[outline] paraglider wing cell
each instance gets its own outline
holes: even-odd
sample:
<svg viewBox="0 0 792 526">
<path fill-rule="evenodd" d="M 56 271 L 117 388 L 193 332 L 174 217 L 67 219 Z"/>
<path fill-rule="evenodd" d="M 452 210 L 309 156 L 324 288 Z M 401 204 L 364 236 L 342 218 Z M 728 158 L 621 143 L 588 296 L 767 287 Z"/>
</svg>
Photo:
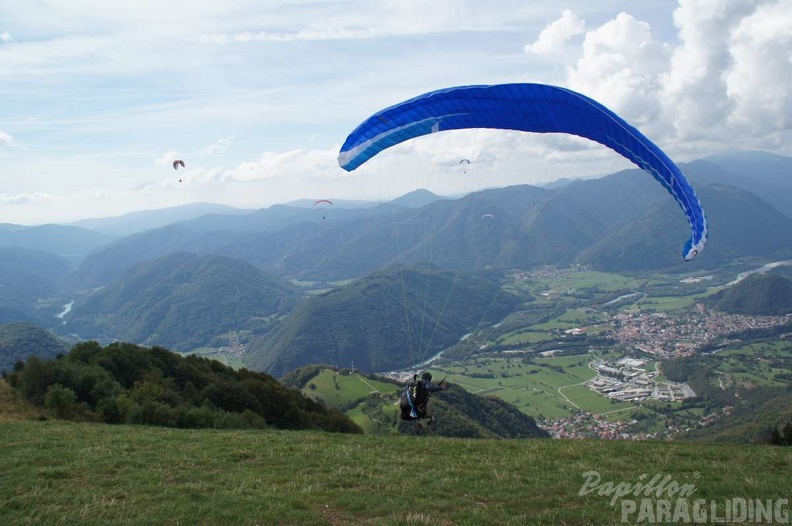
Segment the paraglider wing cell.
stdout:
<svg viewBox="0 0 792 526">
<path fill-rule="evenodd" d="M 687 216 L 691 230 L 691 237 L 683 247 L 683 258 L 690 261 L 703 250 L 708 234 L 707 223 L 702 206 L 693 189 L 679 169 L 663 151 L 640 132 L 606 107 L 592 99 L 568 89 L 544 84 L 517 83 L 513 84 L 463 86 L 447 88 L 424 94 L 380 111 L 360 124 L 347 138 L 340 151 L 338 159 L 341 167 L 348 171 L 352 171 L 383 150 L 413 138 L 441 131 L 476 128 L 500 129 L 539 133 L 563 133 L 575 135 L 597 142 L 617 152 L 654 177 L 674 198 Z"/>
</svg>

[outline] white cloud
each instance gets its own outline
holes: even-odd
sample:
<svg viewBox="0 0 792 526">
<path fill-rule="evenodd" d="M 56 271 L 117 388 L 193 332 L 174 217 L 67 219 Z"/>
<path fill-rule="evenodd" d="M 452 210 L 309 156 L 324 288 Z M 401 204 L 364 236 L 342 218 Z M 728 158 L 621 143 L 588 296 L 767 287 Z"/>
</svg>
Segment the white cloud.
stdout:
<svg viewBox="0 0 792 526">
<path fill-rule="evenodd" d="M 583 55 L 574 66 L 569 68 L 567 76 L 569 87 L 586 94 L 612 108 L 617 108 L 625 119 L 639 126 L 649 123 L 656 119 L 661 110 L 657 95 L 660 75 L 667 69 L 669 52 L 667 47 L 653 40 L 649 25 L 626 13 L 619 13 L 616 18 L 587 33 L 583 45 Z"/>
<path fill-rule="evenodd" d="M 415 95 L 449 85 L 530 81 L 567 85 L 605 102 L 671 153 L 688 152 L 697 159 L 717 147 L 749 147 L 783 152 L 791 149 L 790 0 L 654 0 L 650 2 L 569 0 L 563 4 L 552 1 L 503 0 L 498 6 L 474 0 L 407 0 L 269 1 L 135 0 L 106 9 L 102 0 L 74 0 L 65 8 L 62 2 L 4 2 L 0 37 L 0 78 L 5 102 L 0 110 L 0 176 L 5 199 L 20 202 L 43 191 L 58 198 L 26 207 L 0 207 L 0 222 L 91 214 L 97 216 L 200 200 L 259 206 L 310 195 L 343 197 L 344 192 L 393 198 L 422 184 L 446 195 L 489 185 L 544 182 L 556 177 L 608 172 L 616 167 L 608 148 L 566 136 L 492 132 L 457 132 L 418 139 L 393 147 L 350 175 L 336 165 L 337 145 L 367 114 Z M 465 178 L 457 170 L 460 158 L 472 160 Z M 97 189 L 109 191 L 100 199 L 76 194 Z M 174 172 L 171 162 L 183 158 L 187 166 Z"/>
<path fill-rule="evenodd" d="M 680 44 L 674 51 L 669 71 L 665 74 L 662 95 L 665 108 L 672 112 L 672 123 L 677 137 L 684 140 L 700 139 L 726 123 L 726 119 L 733 109 L 735 101 L 728 96 L 725 78 L 732 64 L 732 57 L 730 45 L 730 34 L 743 18 L 749 14 L 755 3 L 747 0 L 739 1 L 724 0 L 710 1 L 682 1 L 674 13 L 675 24 L 679 31 Z"/>
<path fill-rule="evenodd" d="M 759 6 L 755 12 L 742 19 L 729 38 L 733 65 L 725 76 L 727 96 L 736 102 L 728 120 L 741 130 L 750 130 L 755 123 L 767 123 L 769 132 L 792 129 L 792 44 L 792 1 Z"/>
<path fill-rule="evenodd" d="M 219 154 L 225 152 L 231 145 L 236 137 L 233 134 L 232 136 L 221 138 L 212 144 L 201 149 L 200 152 L 201 154 L 210 156 Z"/>
<path fill-rule="evenodd" d="M 265 152 L 258 160 L 242 163 L 233 169 L 209 174 L 211 179 L 227 182 L 252 182 L 279 179 L 288 181 L 304 180 L 308 178 L 317 179 L 329 179 L 343 177 L 346 173 L 337 166 L 337 150 L 309 150 L 295 149 L 284 152 Z"/>
<path fill-rule="evenodd" d="M 700 156 L 717 149 L 750 147 L 790 151 L 789 140 L 792 136 L 792 14 L 792 2 L 781 0 L 681 0 L 673 15 L 678 38 L 676 42 L 660 42 L 653 36 L 650 24 L 624 12 L 595 28 L 588 28 L 576 61 L 567 57 L 566 83 L 570 87 L 604 103 L 652 138 L 680 152 L 688 151 Z M 575 28 L 570 22 L 578 18 L 566 11 L 562 17 L 545 28 L 537 42 L 526 47 L 531 50 L 540 43 L 553 41 L 550 35 L 556 35 L 556 45 L 547 50 L 558 49 L 565 41 L 563 27 Z M 550 50 L 545 55 L 556 58 Z"/>
<path fill-rule="evenodd" d="M 261 42 L 283 42 L 362 39 L 373 38 L 386 35 L 385 31 L 379 31 L 366 28 L 344 28 L 332 30 L 303 30 L 291 32 L 246 32 L 233 34 L 217 33 L 202 35 L 198 38 L 203 43 L 224 45 L 234 43 Z"/>
<path fill-rule="evenodd" d="M 576 14 L 567 9 L 563 12 L 561 17 L 553 22 L 543 29 L 534 43 L 525 46 L 525 51 L 542 57 L 551 60 L 561 60 L 568 59 L 570 55 L 578 52 L 568 44 L 572 38 L 585 32 L 585 21 L 578 18 Z"/>
<path fill-rule="evenodd" d="M 5 157 L 8 155 L 5 151 L 4 146 L 17 146 L 14 142 L 12 137 L 8 134 L 0 130 L 0 157 Z"/>
<path fill-rule="evenodd" d="M 44 193 L 28 193 L 16 194 L 0 193 L 0 205 L 4 206 L 25 205 L 43 203 L 51 202 L 53 198 L 51 195 Z"/>
<path fill-rule="evenodd" d="M 154 164 L 158 166 L 172 166 L 174 160 L 180 159 L 177 151 L 167 151 L 154 160 Z"/>
</svg>

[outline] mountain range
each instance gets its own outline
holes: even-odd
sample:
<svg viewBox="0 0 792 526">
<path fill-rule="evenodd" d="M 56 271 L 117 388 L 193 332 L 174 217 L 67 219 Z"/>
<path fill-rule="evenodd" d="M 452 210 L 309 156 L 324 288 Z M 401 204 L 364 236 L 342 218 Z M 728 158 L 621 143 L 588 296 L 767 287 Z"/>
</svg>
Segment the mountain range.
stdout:
<svg viewBox="0 0 792 526">
<path fill-rule="evenodd" d="M 151 262 L 141 263 L 128 270 L 122 279 L 77 301 L 69 314 L 69 330 L 80 334 L 146 344 L 154 343 L 178 350 L 187 350 L 209 344 L 213 339 L 230 331 L 259 330 L 269 317 L 287 312 L 297 300 L 298 291 L 295 286 L 264 273 L 252 265 L 231 258 L 213 255 L 201 256 L 189 253 L 175 253 Z"/>
<path fill-rule="evenodd" d="M 245 363 L 254 370 L 263 370 L 279 376 L 303 365 L 321 363 L 339 366 L 355 366 L 364 371 L 380 371 L 413 366 L 433 356 L 482 324 L 492 324 L 511 312 L 520 299 L 501 290 L 496 282 L 479 276 L 430 268 L 407 268 L 393 266 L 301 302 L 276 330 L 251 343 Z"/>
<path fill-rule="evenodd" d="M 421 189 L 388 203 L 334 202 L 331 214 L 300 203 L 251 211 L 201 204 L 60 225 L 36 226 L 0 225 L 0 323 L 31 322 L 59 333 L 104 340 L 120 339 L 143 345 L 165 345 L 184 352 L 217 342 L 231 332 L 247 335 L 251 348 L 249 366 L 279 372 L 320 359 L 346 366 L 348 361 L 375 369 L 399 366 L 405 355 L 428 355 L 460 338 L 484 318 L 485 308 L 497 287 L 488 271 L 582 264 L 598 270 L 672 272 L 712 269 L 741 260 L 768 261 L 792 258 L 791 158 L 756 152 L 733 152 L 681 165 L 700 197 L 709 217 L 710 236 L 706 251 L 692 263 L 682 262 L 681 248 L 690 230 L 679 208 L 662 187 L 640 170 L 628 170 L 596 179 L 575 180 L 548 187 L 524 185 L 484 190 L 452 200 Z M 514 300 L 503 296 L 486 313 L 488 322 L 510 309 Z M 406 300 L 421 308 L 401 315 L 403 322 L 387 310 Z M 455 307 L 439 315 L 445 299 L 453 294 Z"/>
</svg>

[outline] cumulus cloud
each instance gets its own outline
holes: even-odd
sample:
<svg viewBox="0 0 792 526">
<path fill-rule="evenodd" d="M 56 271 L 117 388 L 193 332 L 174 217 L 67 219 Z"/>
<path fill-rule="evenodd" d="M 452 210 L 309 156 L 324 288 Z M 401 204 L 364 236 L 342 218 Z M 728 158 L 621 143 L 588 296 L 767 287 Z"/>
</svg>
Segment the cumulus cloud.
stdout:
<svg viewBox="0 0 792 526">
<path fill-rule="evenodd" d="M 768 130 L 771 134 L 776 130 L 789 130 L 792 126 L 792 90 L 790 86 L 792 77 L 792 2 L 780 2 L 776 4 L 760 6 L 754 13 L 742 19 L 730 36 L 730 46 L 734 63 L 725 76 L 727 95 L 736 102 L 729 118 L 730 122 L 741 129 L 750 128 L 755 123 L 769 123 Z"/>
<path fill-rule="evenodd" d="M 0 157 L 4 157 L 7 155 L 4 149 L 5 146 L 10 146 L 14 145 L 14 141 L 10 135 L 0 130 Z"/>
<path fill-rule="evenodd" d="M 673 15 L 678 39 L 673 42 L 660 42 L 653 35 L 649 24 L 623 12 L 598 27 L 586 28 L 583 42 L 573 59 L 566 54 L 566 85 L 601 101 L 654 138 L 681 149 L 756 148 L 776 149 L 789 142 L 792 125 L 792 19 L 792 3 L 782 0 L 681 0 Z M 578 17 L 566 10 L 560 18 L 546 27 L 535 43 L 525 47 L 527 51 L 552 60 L 560 56 L 552 50 L 562 49 L 569 40 L 564 38 L 583 26 L 572 24 Z"/>
<path fill-rule="evenodd" d="M 201 149 L 200 153 L 204 155 L 216 155 L 225 152 L 230 146 L 235 138 L 235 135 L 231 135 L 233 136 L 218 139 L 217 141 L 212 144 Z"/>
<path fill-rule="evenodd" d="M 679 31 L 680 45 L 675 49 L 668 72 L 664 77 L 662 95 L 666 108 L 673 109 L 673 125 L 677 135 L 683 139 L 699 139 L 715 125 L 722 125 L 733 110 L 735 101 L 727 95 L 726 77 L 732 64 L 730 35 L 741 19 L 750 13 L 755 2 L 741 1 L 723 1 L 706 2 L 698 0 L 680 2 L 680 6 L 674 11 L 674 22 Z"/>
<path fill-rule="evenodd" d="M 582 56 L 573 67 L 569 68 L 567 77 L 569 86 L 598 100 L 608 106 L 618 109 L 626 119 L 639 125 L 652 122 L 660 112 L 660 102 L 657 97 L 660 75 L 668 68 L 669 54 L 668 47 L 653 40 L 649 25 L 626 13 L 619 13 L 616 18 L 587 33 L 582 46 Z"/>
<path fill-rule="evenodd" d="M 343 177 L 345 173 L 338 167 L 336 159 L 337 150 L 311 150 L 296 149 L 284 152 L 265 152 L 258 160 L 241 163 L 234 169 L 212 174 L 212 178 L 223 181 L 244 182 L 252 182 L 276 179 L 303 179 L 307 177 L 322 179 Z"/>
<path fill-rule="evenodd" d="M 158 158 L 154 159 L 154 163 L 158 166 L 171 166 L 174 160 L 179 159 L 178 152 L 174 150 L 175 151 L 168 151 L 164 153 Z"/>
<path fill-rule="evenodd" d="M 14 42 L 14 40 L 10 34 L 10 33 L 6 32 L 2 32 L 1 34 L 0 32 L 0 42 L 7 43 Z"/>
<path fill-rule="evenodd" d="M 536 41 L 525 46 L 525 52 L 537 55 L 550 60 L 563 60 L 568 58 L 571 54 L 576 52 L 569 42 L 574 37 L 583 33 L 585 28 L 585 21 L 578 18 L 576 14 L 569 9 L 565 10 L 560 18 L 551 23 L 544 29 L 540 33 Z"/>
<path fill-rule="evenodd" d="M 0 193 L 0 205 L 7 206 L 36 204 L 48 202 L 52 200 L 52 196 L 45 193 L 39 193 L 24 193 L 16 194 Z"/>
</svg>

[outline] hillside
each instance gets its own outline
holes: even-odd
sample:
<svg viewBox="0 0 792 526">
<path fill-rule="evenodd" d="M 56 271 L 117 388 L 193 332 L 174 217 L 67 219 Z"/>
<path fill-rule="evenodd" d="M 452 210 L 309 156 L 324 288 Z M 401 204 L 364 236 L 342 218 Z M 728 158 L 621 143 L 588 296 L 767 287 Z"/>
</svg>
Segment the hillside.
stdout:
<svg viewBox="0 0 792 526">
<path fill-rule="evenodd" d="M 101 421 L 108 424 L 139 424 L 181 428 L 278 429 L 315 429 L 334 432 L 357 433 L 362 432 L 353 422 L 334 410 L 328 409 L 294 390 L 284 387 L 269 375 L 243 370 L 237 371 L 218 362 L 194 356 L 183 357 L 160 347 L 146 348 L 124 343 L 114 343 L 103 347 L 96 342 L 83 342 L 75 345 L 68 354 L 54 360 L 43 360 L 34 356 L 6 377 L 8 384 L 26 401 L 39 407 L 52 409 L 59 418 L 81 421 Z"/>
<path fill-rule="evenodd" d="M 45 410 L 30 403 L 20 397 L 7 383 L 4 379 L 0 379 L 0 423 L 6 422 L 27 421 L 31 421 L 37 418 L 46 417 L 51 411 Z"/>
<path fill-rule="evenodd" d="M 0 323 L 26 322 L 35 323 L 47 327 L 52 325 L 57 321 L 54 317 L 59 311 L 63 302 L 57 300 L 64 295 L 62 284 L 72 269 L 70 262 L 64 258 L 51 253 L 20 247 L 0 247 Z"/>
<path fill-rule="evenodd" d="M 35 355 L 43 359 L 49 359 L 68 351 L 68 345 L 50 332 L 32 324 L 26 323 L 12 323 L 10 324 L 0 325 L 0 371 L 11 371 L 16 362 Z"/>
<path fill-rule="evenodd" d="M 430 268 L 402 268 L 394 266 L 300 303 L 279 327 L 251 344 L 245 361 L 248 367 L 280 376 L 300 366 L 315 363 L 339 366 L 353 366 L 364 372 L 380 371 L 411 366 L 431 357 L 481 324 L 495 323 L 511 311 L 519 301 L 515 296 L 501 291 L 497 283 L 482 277 Z"/>
<path fill-rule="evenodd" d="M 726 184 L 751 191 L 772 205 L 787 216 L 792 217 L 792 162 L 792 157 L 777 155 L 760 151 L 732 151 L 712 155 L 702 160 L 691 164 L 696 167 L 686 168 L 686 172 L 694 184 L 700 182 Z M 713 174 L 704 168 L 699 169 L 699 165 L 710 163 L 718 167 L 725 173 Z"/>
<path fill-rule="evenodd" d="M 792 320 L 782 325 L 770 328 L 753 328 L 727 334 L 701 349 L 701 354 L 664 361 L 662 365 L 663 374 L 673 381 L 688 382 L 697 394 L 697 398 L 690 401 L 691 406 L 696 405 L 722 411 L 727 417 L 716 419 L 707 427 L 695 430 L 685 436 L 688 440 L 729 441 L 748 443 L 766 443 L 772 429 L 781 428 L 788 422 L 792 422 L 792 391 L 789 387 L 792 380 L 792 348 L 789 343 L 789 337 L 792 333 Z"/>
<path fill-rule="evenodd" d="M 752 193 L 730 186 L 717 184 L 700 186 L 696 191 L 704 205 L 712 232 L 705 251 L 695 262 L 698 267 L 715 268 L 740 258 L 761 256 L 782 259 L 792 255 L 792 217 L 786 216 Z M 629 271 L 647 271 L 685 266 L 680 256 L 683 244 L 689 234 L 689 226 L 673 200 L 665 200 L 647 206 L 638 217 L 619 226 L 606 229 L 593 244 L 582 252 L 580 260 L 602 269 Z"/>
<path fill-rule="evenodd" d="M 248 210 L 242 210 L 226 205 L 210 203 L 190 203 L 184 205 L 153 210 L 138 211 L 113 217 L 78 220 L 70 225 L 118 237 L 123 237 L 147 230 L 159 228 L 175 222 L 193 219 L 209 214 L 238 215 L 245 215 L 252 212 Z"/>
<path fill-rule="evenodd" d="M 290 279 L 332 282 L 360 277 L 390 264 L 431 261 L 441 267 L 471 270 L 486 268 L 526 268 L 541 265 L 587 264 L 600 270 L 641 271 L 683 267 L 679 252 L 690 231 L 683 214 L 662 186 L 641 170 L 632 169 L 595 179 L 575 180 L 563 185 L 541 188 L 523 185 L 477 191 L 458 199 L 443 199 L 422 189 L 372 208 L 333 207 L 332 211 L 281 205 L 254 211 L 206 214 L 131 235 L 104 245 L 85 258 L 75 273 L 71 284 L 78 289 L 105 285 L 118 278 L 130 266 L 176 252 L 227 255 Z M 792 219 L 788 207 L 788 183 L 783 171 L 789 160 L 783 157 L 769 159 L 753 157 L 734 163 L 734 173 L 725 168 L 725 161 L 698 161 L 680 166 L 691 180 L 707 212 L 712 234 L 706 252 L 695 262 L 698 267 L 715 268 L 741 257 L 787 258 L 792 240 Z M 761 175 L 753 175 L 749 169 L 753 160 Z M 490 221 L 481 221 L 485 213 L 492 217 Z"/>
<path fill-rule="evenodd" d="M 430 413 L 437 419 L 432 425 L 432 433 L 442 436 L 465 438 L 549 438 L 549 434 L 537 427 L 535 420 L 499 398 L 473 395 L 460 387 L 451 385 L 449 389 L 435 394 L 430 401 Z M 398 426 L 401 433 L 419 434 L 423 432 L 410 423 L 401 421 Z"/>
<path fill-rule="evenodd" d="M 115 426 L 50 422 L 0 423 L 4 454 L 0 456 L 0 512 L 6 524 L 194 524 L 373 525 L 470 525 L 487 526 L 645 524 L 672 522 L 663 518 L 677 516 L 676 524 L 725 523 L 726 507 L 733 518 L 747 509 L 737 502 L 750 502 L 755 524 L 788 521 L 790 448 L 730 444 L 564 440 L 475 440 L 432 437 L 348 435 L 302 431 L 267 431 L 187 430 L 140 426 Z M 615 496 L 615 488 L 634 488 L 656 476 L 666 481 L 649 497 Z"/>
<path fill-rule="evenodd" d="M 487 268 L 527 268 L 542 265 L 587 264 L 601 270 L 642 271 L 681 267 L 680 251 L 690 232 L 679 206 L 656 181 L 640 170 L 628 170 L 597 179 L 580 180 L 552 189 L 524 185 L 478 191 L 459 199 L 428 199 L 421 208 L 408 208 L 390 203 L 369 209 L 334 209 L 325 221 L 314 210 L 280 206 L 241 216 L 213 214 L 131 236 L 110 244 L 88 257 L 75 274 L 75 284 L 86 288 L 111 282 L 133 263 L 149 260 L 176 251 L 225 254 L 284 277 L 310 281 L 334 281 L 356 278 L 397 262 L 412 264 L 428 260 L 441 267 L 468 270 Z M 696 262 L 697 267 L 715 268 L 739 257 L 787 258 L 792 241 L 792 218 L 777 210 L 764 197 L 782 189 L 783 183 L 771 179 L 765 192 L 753 193 L 748 182 L 733 187 L 716 181 L 731 181 L 736 177 L 712 163 L 691 166 L 691 171 L 704 181 L 696 185 L 713 231 L 707 250 Z M 481 220 L 488 213 L 491 220 Z"/>
<path fill-rule="evenodd" d="M 46 252 L 57 255 L 72 261 L 78 261 L 92 251 L 112 241 L 116 237 L 110 235 L 74 226 L 58 225 L 23 226 L 19 225 L 0 224 L 0 247 L 17 247 Z"/>
<path fill-rule="evenodd" d="M 137 264 L 152 261 L 169 254 L 188 252 L 201 254 L 216 252 L 218 246 L 228 243 L 231 237 L 228 233 L 209 235 L 205 233 L 192 231 L 177 224 L 172 224 L 159 228 L 145 231 L 130 235 L 108 244 L 84 258 L 70 278 L 69 283 L 73 289 L 87 289 L 106 285 L 118 279 L 128 270 Z"/>
<path fill-rule="evenodd" d="M 792 281 L 774 273 L 753 274 L 733 286 L 720 291 L 707 298 L 707 304 L 711 307 L 732 314 L 776 316 L 792 313 Z"/>
<path fill-rule="evenodd" d="M 397 431 L 403 434 L 419 434 L 425 432 L 416 428 L 414 423 L 400 421 L 397 402 L 404 385 L 384 377 L 372 374 L 367 375 L 348 369 L 337 369 L 321 366 L 304 366 L 289 373 L 280 380 L 284 385 L 299 390 L 308 397 L 321 401 L 329 407 L 338 408 L 355 421 L 365 432 L 375 434 L 392 434 Z M 466 438 L 549 438 L 548 434 L 537 427 L 535 420 L 499 398 L 473 395 L 457 386 L 451 385 L 448 390 L 434 394 L 430 402 L 430 413 L 437 418 L 432 428 L 433 435 Z"/>
<path fill-rule="evenodd" d="M 287 312 L 297 300 L 299 292 L 294 286 L 267 275 L 251 265 L 226 257 L 182 253 L 170 255 L 132 268 L 118 281 L 76 302 L 72 310 L 66 317 L 68 331 L 83 335 L 100 336 L 145 344 L 153 344 L 186 351 L 208 343 L 230 331 L 240 331 L 267 328 L 266 318 Z"/>
</svg>

